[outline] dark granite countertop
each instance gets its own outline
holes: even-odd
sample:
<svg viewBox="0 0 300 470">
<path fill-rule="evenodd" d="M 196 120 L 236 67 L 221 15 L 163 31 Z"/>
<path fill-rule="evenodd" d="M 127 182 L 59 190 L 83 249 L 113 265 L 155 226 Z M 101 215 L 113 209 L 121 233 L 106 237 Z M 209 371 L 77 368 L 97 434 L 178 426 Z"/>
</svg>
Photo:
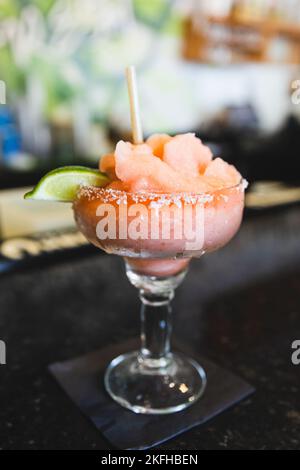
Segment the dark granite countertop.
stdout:
<svg viewBox="0 0 300 470">
<path fill-rule="evenodd" d="M 247 218 L 238 236 L 224 249 L 193 262 L 187 280 L 178 290 L 174 307 L 174 333 L 183 341 L 188 341 L 193 348 L 248 380 L 257 390 L 253 396 L 204 425 L 162 445 L 159 449 L 300 449 L 300 367 L 291 364 L 291 343 L 300 337 L 300 207 L 294 207 L 283 211 Z M 109 449 L 108 445 L 99 433 L 70 401 L 47 372 L 47 366 L 53 362 L 70 358 L 137 334 L 139 325 L 137 294 L 125 278 L 122 260 L 113 256 L 99 255 L 0 277 L 0 338 L 7 344 L 7 364 L 0 366 L 0 449 Z"/>
</svg>

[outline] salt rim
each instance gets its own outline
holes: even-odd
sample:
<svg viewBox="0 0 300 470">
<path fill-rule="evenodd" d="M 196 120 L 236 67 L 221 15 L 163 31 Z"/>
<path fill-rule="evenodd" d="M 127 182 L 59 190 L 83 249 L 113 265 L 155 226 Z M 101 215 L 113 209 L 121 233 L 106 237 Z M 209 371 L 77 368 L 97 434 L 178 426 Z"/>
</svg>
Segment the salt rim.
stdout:
<svg viewBox="0 0 300 470">
<path fill-rule="evenodd" d="M 223 190 L 236 190 L 239 192 L 244 191 L 248 186 L 248 181 L 242 178 L 239 183 L 233 186 L 225 186 L 206 193 L 205 192 L 197 194 L 184 192 L 178 193 L 167 193 L 151 191 L 152 192 L 139 192 L 133 193 L 115 189 L 92 186 L 80 186 L 77 195 L 77 199 L 85 198 L 90 201 L 99 199 L 101 197 L 102 203 L 116 202 L 118 205 L 123 204 L 127 204 L 129 198 L 136 203 L 141 203 L 150 201 L 150 207 L 157 208 L 174 204 L 181 208 L 182 203 L 189 204 L 204 203 L 213 201 L 216 197 L 221 198 L 226 202 L 228 201 L 228 196 L 219 193 Z"/>
</svg>

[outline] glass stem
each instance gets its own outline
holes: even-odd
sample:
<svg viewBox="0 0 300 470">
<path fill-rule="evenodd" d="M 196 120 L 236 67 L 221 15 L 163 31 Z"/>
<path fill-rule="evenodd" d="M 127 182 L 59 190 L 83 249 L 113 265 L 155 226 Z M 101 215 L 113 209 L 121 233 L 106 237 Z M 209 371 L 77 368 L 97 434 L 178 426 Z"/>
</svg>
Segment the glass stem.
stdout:
<svg viewBox="0 0 300 470">
<path fill-rule="evenodd" d="M 140 288 L 141 310 L 141 347 L 139 357 L 139 362 L 143 367 L 154 368 L 165 367 L 171 362 L 170 341 L 172 327 L 171 322 L 171 313 L 172 315 L 171 301 L 174 296 L 174 289 L 163 293 L 150 293 Z"/>
</svg>

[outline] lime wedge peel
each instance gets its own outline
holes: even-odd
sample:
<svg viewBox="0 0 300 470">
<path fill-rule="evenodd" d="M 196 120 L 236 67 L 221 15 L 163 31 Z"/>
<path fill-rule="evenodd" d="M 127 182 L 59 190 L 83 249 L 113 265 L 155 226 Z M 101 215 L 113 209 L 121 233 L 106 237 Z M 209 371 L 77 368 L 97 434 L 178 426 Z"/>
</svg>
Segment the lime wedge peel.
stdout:
<svg viewBox="0 0 300 470">
<path fill-rule="evenodd" d="M 51 171 L 41 178 L 41 179 L 32 191 L 28 192 L 24 195 L 24 199 L 68 202 L 72 202 L 75 198 L 78 190 L 81 186 L 90 186 L 103 187 L 111 180 L 104 174 L 97 170 L 81 166 L 66 166 Z"/>
</svg>

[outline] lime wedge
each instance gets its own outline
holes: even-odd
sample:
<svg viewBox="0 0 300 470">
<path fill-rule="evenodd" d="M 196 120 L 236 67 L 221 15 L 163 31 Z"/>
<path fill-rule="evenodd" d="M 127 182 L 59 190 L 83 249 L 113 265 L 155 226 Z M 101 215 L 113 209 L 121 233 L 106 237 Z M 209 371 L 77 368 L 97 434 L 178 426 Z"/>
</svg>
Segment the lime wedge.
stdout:
<svg viewBox="0 0 300 470">
<path fill-rule="evenodd" d="M 101 187 L 106 185 L 110 180 L 106 175 L 95 169 L 92 169 L 80 166 L 66 166 L 53 170 L 45 175 L 41 179 L 31 192 L 27 192 L 24 196 L 25 199 L 54 201 L 71 202 L 75 199 L 78 189 L 82 186 L 94 186 Z"/>
</svg>

